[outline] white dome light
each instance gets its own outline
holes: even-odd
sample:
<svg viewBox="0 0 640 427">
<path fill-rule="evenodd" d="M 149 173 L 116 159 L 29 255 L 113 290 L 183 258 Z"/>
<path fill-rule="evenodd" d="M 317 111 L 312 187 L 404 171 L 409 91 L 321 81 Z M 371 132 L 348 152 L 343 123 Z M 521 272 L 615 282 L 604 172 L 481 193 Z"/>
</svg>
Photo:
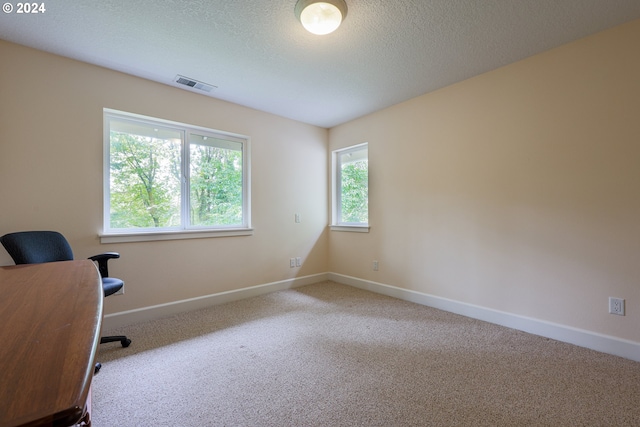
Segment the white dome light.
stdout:
<svg viewBox="0 0 640 427">
<path fill-rule="evenodd" d="M 295 13 L 305 29 L 310 32 L 317 35 L 323 35 L 328 34 L 336 30 L 344 19 L 346 15 L 347 9 L 346 3 L 342 0 L 326 0 L 322 1 L 312 0 L 299 0 L 295 7 Z"/>
</svg>

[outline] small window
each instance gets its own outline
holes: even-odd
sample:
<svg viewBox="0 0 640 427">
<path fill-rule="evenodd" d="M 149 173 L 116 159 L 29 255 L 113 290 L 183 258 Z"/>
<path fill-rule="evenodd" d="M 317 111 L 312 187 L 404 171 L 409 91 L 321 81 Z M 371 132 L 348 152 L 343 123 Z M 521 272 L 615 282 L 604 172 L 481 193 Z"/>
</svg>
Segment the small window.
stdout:
<svg viewBox="0 0 640 427">
<path fill-rule="evenodd" d="M 105 141 L 104 230 L 102 242 L 128 241 L 244 234 L 250 230 L 249 188 L 249 138 L 242 136 L 189 125 L 109 110 L 105 110 Z"/>
<path fill-rule="evenodd" d="M 333 199 L 333 207 L 332 230 L 345 231 L 360 231 L 365 232 L 369 230 L 368 193 L 368 144 L 364 143 L 333 152 L 333 183 L 332 187 Z"/>
</svg>

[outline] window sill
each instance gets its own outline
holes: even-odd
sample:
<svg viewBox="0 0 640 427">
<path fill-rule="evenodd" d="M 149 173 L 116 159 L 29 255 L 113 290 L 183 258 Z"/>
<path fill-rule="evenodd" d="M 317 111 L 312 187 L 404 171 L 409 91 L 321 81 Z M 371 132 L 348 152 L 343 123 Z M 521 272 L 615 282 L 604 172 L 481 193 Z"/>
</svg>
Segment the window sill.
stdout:
<svg viewBox="0 0 640 427">
<path fill-rule="evenodd" d="M 118 243 L 135 242 L 190 239 L 224 237 L 243 236 L 253 235 L 253 228 L 243 228 L 239 229 L 199 230 L 187 231 L 183 230 L 179 231 L 151 232 L 118 233 L 108 234 L 99 234 L 101 243 Z"/>
<path fill-rule="evenodd" d="M 368 233 L 370 229 L 370 225 L 330 225 L 330 231 L 351 232 Z"/>
</svg>

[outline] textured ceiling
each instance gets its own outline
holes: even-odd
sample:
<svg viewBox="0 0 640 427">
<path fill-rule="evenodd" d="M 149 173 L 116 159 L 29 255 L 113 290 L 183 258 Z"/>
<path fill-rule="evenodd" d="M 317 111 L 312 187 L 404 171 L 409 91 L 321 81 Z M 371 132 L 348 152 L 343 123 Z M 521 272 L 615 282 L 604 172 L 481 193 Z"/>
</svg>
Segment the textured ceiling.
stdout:
<svg viewBox="0 0 640 427">
<path fill-rule="evenodd" d="M 295 18 L 293 0 L 45 0 L 46 12 L 39 14 L 0 13 L 0 38 L 6 40 L 171 85 L 176 75 L 181 74 L 219 87 L 210 96 L 323 127 L 330 127 L 625 22 L 640 18 L 640 0 L 346 0 L 349 8 L 346 19 L 337 31 L 327 36 L 316 36 L 306 32 Z"/>
</svg>

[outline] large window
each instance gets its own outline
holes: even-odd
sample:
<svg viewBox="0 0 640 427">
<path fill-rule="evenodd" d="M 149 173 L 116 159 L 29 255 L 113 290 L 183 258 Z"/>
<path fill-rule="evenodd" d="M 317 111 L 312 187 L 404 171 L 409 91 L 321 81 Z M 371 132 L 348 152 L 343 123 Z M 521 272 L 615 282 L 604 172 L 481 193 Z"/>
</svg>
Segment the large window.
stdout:
<svg viewBox="0 0 640 427">
<path fill-rule="evenodd" d="M 334 151 L 332 156 L 333 174 L 332 178 L 333 208 L 332 229 L 346 231 L 368 231 L 369 220 L 368 203 L 368 144 L 366 143 Z"/>
<path fill-rule="evenodd" d="M 249 183 L 249 141 L 246 137 L 194 126 L 109 110 L 104 110 L 105 136 L 104 241 L 141 240 L 169 238 L 200 237 L 210 235 L 248 234 L 250 230 Z"/>
</svg>

